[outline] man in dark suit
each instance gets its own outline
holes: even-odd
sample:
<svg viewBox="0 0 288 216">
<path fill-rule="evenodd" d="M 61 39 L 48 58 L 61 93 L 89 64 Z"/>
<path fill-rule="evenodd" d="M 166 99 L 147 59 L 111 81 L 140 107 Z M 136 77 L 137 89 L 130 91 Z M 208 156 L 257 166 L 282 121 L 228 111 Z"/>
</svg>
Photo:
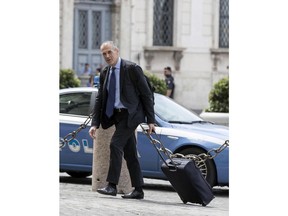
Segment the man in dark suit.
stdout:
<svg viewBox="0 0 288 216">
<path fill-rule="evenodd" d="M 144 183 L 137 153 L 135 131 L 137 127 L 140 123 L 147 122 L 149 126 L 149 133 L 155 130 L 154 103 L 152 93 L 149 88 L 143 72 L 139 65 L 123 59 L 119 57 L 119 50 L 113 41 L 105 41 L 100 47 L 102 54 L 107 64 L 100 76 L 100 83 L 94 109 L 94 114 L 92 120 L 92 124 L 89 133 L 92 138 L 95 138 L 96 130 L 101 125 L 104 130 L 115 124 L 116 129 L 112 137 L 110 144 L 110 163 L 107 178 L 108 185 L 96 191 L 102 194 L 116 196 L 117 192 L 117 186 L 120 175 L 123 155 L 127 163 L 132 185 L 135 189 L 131 193 L 123 195 L 122 198 L 135 199 L 144 199 L 144 194 L 142 187 Z"/>
<path fill-rule="evenodd" d="M 164 68 L 164 71 L 165 81 L 167 88 L 166 96 L 167 96 L 173 99 L 174 97 L 174 91 L 175 87 L 174 78 L 172 75 L 172 71 L 171 67 L 168 66 Z"/>
</svg>

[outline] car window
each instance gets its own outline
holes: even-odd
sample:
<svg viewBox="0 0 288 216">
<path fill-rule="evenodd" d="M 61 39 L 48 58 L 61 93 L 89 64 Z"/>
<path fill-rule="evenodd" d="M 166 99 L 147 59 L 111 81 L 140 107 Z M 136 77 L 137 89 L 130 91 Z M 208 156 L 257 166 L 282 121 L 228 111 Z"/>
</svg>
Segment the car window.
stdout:
<svg viewBox="0 0 288 216">
<path fill-rule="evenodd" d="M 177 122 L 181 123 L 182 122 L 186 122 L 190 123 L 193 121 L 197 121 L 202 120 L 201 118 L 189 110 L 165 96 L 160 94 L 154 94 L 155 99 L 155 103 L 154 108 L 156 116 L 157 115 L 163 120 L 167 122 Z"/>
<path fill-rule="evenodd" d="M 85 116 L 89 115 L 90 102 L 91 96 L 91 92 L 76 92 L 78 93 L 74 93 L 64 94 L 60 95 L 60 113 L 72 114 L 79 115 L 85 115 Z"/>
</svg>

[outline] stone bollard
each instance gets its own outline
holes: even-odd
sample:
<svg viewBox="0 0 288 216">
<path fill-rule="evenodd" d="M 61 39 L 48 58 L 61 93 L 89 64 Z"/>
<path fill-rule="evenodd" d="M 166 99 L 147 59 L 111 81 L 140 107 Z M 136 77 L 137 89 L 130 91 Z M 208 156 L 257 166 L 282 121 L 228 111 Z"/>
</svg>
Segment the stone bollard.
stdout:
<svg viewBox="0 0 288 216">
<path fill-rule="evenodd" d="M 110 141 L 113 134 L 115 130 L 115 125 L 105 130 L 100 127 L 96 132 L 96 138 L 93 143 L 93 158 L 92 181 L 92 191 L 96 191 L 97 189 L 105 187 L 107 184 L 106 178 L 108 173 L 110 156 Z M 133 190 L 128 169 L 127 170 L 126 160 L 123 158 L 120 178 L 118 183 L 117 188 L 118 193 L 129 193 Z"/>
<path fill-rule="evenodd" d="M 87 87 L 87 83 L 89 82 L 89 76 L 87 75 L 82 75 L 78 77 L 80 79 L 81 83 L 81 87 Z"/>
</svg>

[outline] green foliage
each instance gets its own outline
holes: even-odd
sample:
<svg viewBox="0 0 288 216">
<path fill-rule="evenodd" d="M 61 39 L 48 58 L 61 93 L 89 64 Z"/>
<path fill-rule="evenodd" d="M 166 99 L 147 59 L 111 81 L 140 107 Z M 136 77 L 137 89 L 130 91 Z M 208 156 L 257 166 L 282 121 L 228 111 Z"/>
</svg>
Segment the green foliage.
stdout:
<svg viewBox="0 0 288 216">
<path fill-rule="evenodd" d="M 165 95 L 167 90 L 166 84 L 165 81 L 159 78 L 155 75 L 149 72 L 145 71 L 144 73 L 149 79 L 151 83 L 151 85 L 155 88 L 155 92 L 160 94 Z"/>
<path fill-rule="evenodd" d="M 80 79 L 79 79 L 75 76 L 75 72 L 71 69 L 60 69 L 60 73 L 59 88 L 61 89 L 66 88 L 79 87 L 81 83 Z"/>
<path fill-rule="evenodd" d="M 229 81 L 228 77 L 226 77 L 221 79 L 216 83 L 214 84 L 214 88 L 210 91 L 209 96 L 209 103 L 210 107 L 205 111 L 210 112 L 222 112 L 229 113 Z"/>
</svg>

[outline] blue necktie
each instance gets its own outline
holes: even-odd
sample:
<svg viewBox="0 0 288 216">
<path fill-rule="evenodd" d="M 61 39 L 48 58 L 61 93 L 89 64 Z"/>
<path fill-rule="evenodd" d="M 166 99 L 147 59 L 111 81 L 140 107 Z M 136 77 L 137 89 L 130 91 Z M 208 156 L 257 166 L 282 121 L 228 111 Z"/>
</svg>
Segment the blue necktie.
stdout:
<svg viewBox="0 0 288 216">
<path fill-rule="evenodd" d="M 108 97 L 106 107 L 106 114 L 109 118 L 113 115 L 115 99 L 116 89 L 116 84 L 115 71 L 115 67 L 113 67 L 112 70 L 110 77 L 109 88 L 108 93 Z"/>
</svg>

